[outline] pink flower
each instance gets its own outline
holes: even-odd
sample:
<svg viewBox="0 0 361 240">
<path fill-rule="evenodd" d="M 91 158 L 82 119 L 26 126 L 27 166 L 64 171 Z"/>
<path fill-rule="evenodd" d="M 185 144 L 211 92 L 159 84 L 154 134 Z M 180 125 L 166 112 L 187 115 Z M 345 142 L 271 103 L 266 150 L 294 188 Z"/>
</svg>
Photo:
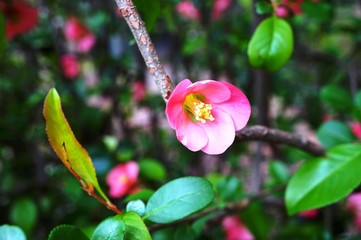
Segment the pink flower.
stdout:
<svg viewBox="0 0 361 240">
<path fill-rule="evenodd" d="M 25 2 L 21 0 L 13 1 L 8 1 L 0 0 L 0 9 L 5 19 L 6 38 L 9 40 L 13 39 L 17 35 L 27 32 L 33 29 L 37 25 L 38 17 L 38 10 Z"/>
<path fill-rule="evenodd" d="M 80 70 L 80 66 L 78 61 L 75 55 L 71 54 L 67 54 L 60 57 L 60 65 L 61 65 L 64 76 L 68 78 L 74 78 L 79 75 Z"/>
<path fill-rule="evenodd" d="M 93 95 L 89 97 L 88 97 L 86 101 L 87 105 L 105 111 L 110 109 L 112 105 L 112 100 L 111 98 L 106 96 Z"/>
<path fill-rule="evenodd" d="M 303 2 L 303 0 L 282 0 L 282 3 L 288 7 L 292 10 L 293 14 L 295 14 L 295 15 L 303 13 L 303 11 L 301 7 L 301 6 Z"/>
<path fill-rule="evenodd" d="M 214 0 L 214 2 L 212 10 L 212 18 L 215 20 L 219 19 L 222 15 L 229 7 L 231 4 L 231 0 Z"/>
<path fill-rule="evenodd" d="M 200 19 L 200 15 L 199 11 L 191 1 L 182 1 L 176 5 L 176 10 L 184 19 L 191 20 L 198 20 Z"/>
<path fill-rule="evenodd" d="M 359 214 L 361 214 L 361 193 L 352 193 L 347 199 L 346 207 L 353 212 Z"/>
<path fill-rule="evenodd" d="M 318 215 L 318 209 L 311 209 L 309 210 L 303 211 L 298 214 L 300 216 L 304 218 L 313 219 L 317 217 Z"/>
<path fill-rule="evenodd" d="M 110 196 L 114 198 L 121 197 L 129 193 L 131 193 L 138 179 L 139 167 L 137 163 L 133 161 L 129 161 L 129 162 L 122 164 L 120 164 L 115 167 L 109 172 L 107 176 L 106 181 L 110 188 L 109 193 Z"/>
<path fill-rule="evenodd" d="M 281 5 L 277 6 L 275 13 L 276 15 L 277 16 L 281 18 L 285 18 L 289 16 L 290 15 L 289 10 L 286 6 L 282 5 Z"/>
<path fill-rule="evenodd" d="M 350 125 L 352 132 L 358 139 L 361 139 L 361 123 L 359 122 L 352 122 Z"/>
<path fill-rule="evenodd" d="M 347 200 L 346 207 L 347 208 L 353 213 L 355 217 L 354 220 L 355 225 L 358 230 L 361 230 L 361 193 L 354 193 L 350 195 Z"/>
<path fill-rule="evenodd" d="M 64 31 L 65 37 L 67 40 L 76 44 L 77 50 L 78 52 L 83 53 L 89 52 L 94 45 L 96 40 L 94 34 L 83 24 L 76 18 L 74 17 L 70 17 L 66 22 L 64 27 Z"/>
<path fill-rule="evenodd" d="M 171 95 L 167 103 L 166 110 L 166 115 L 171 128 L 175 129 L 178 140 L 185 146 L 192 151 L 196 151 L 201 150 L 209 154 L 221 154 L 233 143 L 235 136 L 235 131 L 242 129 L 246 124 L 250 118 L 251 108 L 248 100 L 241 90 L 226 82 L 219 82 L 212 80 L 206 80 L 193 83 L 187 78 L 178 84 Z"/>
<path fill-rule="evenodd" d="M 226 240 L 253 240 L 254 238 L 252 234 L 242 222 L 240 218 L 239 217 L 235 215 L 236 216 L 229 216 L 225 217 L 222 221 L 222 227 L 226 234 Z"/>
</svg>

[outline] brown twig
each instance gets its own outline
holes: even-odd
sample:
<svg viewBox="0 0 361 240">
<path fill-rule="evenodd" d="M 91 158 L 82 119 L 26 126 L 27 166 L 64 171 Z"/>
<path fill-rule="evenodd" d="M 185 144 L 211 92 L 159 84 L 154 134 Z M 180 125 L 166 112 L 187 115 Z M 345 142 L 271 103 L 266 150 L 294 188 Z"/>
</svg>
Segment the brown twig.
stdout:
<svg viewBox="0 0 361 240">
<path fill-rule="evenodd" d="M 204 210 L 203 211 L 185 218 L 177 221 L 165 224 L 155 224 L 148 227 L 149 231 L 154 231 L 165 228 L 177 226 L 180 224 L 191 223 L 213 212 L 217 213 L 211 218 L 217 218 L 222 217 L 228 214 L 237 210 L 242 210 L 248 207 L 253 201 L 265 198 L 274 193 L 285 190 L 285 186 L 280 186 L 272 189 L 263 191 L 256 194 L 251 195 L 247 198 L 234 202 L 227 203 L 224 207 L 216 206 L 211 207 Z"/>
<path fill-rule="evenodd" d="M 154 80 L 161 92 L 163 99 L 167 101 L 174 88 L 174 86 L 171 80 L 164 70 L 163 66 L 161 65 L 153 44 L 151 40 L 145 27 L 145 25 L 137 11 L 135 6 L 131 0 L 115 0 L 121 14 L 126 21 L 135 39 L 139 49 L 141 53 L 149 71 L 152 75 Z"/>
<path fill-rule="evenodd" d="M 236 132 L 236 137 L 240 140 L 254 140 L 270 142 L 275 143 L 280 143 L 292 146 L 311 154 L 315 156 L 320 156 L 324 155 L 325 151 L 323 147 L 316 143 L 311 141 L 304 136 L 275 129 L 268 128 L 264 126 L 256 125 L 255 126 L 247 127 L 241 130 Z"/>
</svg>

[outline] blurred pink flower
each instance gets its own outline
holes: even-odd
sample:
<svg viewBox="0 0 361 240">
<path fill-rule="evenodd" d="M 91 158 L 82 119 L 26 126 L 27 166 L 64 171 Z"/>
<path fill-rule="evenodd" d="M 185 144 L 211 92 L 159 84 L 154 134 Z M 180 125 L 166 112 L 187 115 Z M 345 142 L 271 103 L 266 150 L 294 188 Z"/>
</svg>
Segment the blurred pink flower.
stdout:
<svg viewBox="0 0 361 240">
<path fill-rule="evenodd" d="M 222 221 L 222 227 L 226 234 L 226 240 L 253 240 L 254 238 L 252 234 L 245 225 L 244 225 L 239 217 L 235 215 L 236 216 L 229 216 L 225 217 Z"/>
<path fill-rule="evenodd" d="M 171 95 L 166 106 L 166 115 L 171 128 L 175 129 L 178 140 L 185 146 L 192 151 L 196 151 L 201 150 L 209 154 L 221 154 L 233 143 L 235 136 L 235 131 L 242 129 L 247 123 L 250 117 L 251 109 L 249 101 L 242 91 L 227 82 L 219 82 L 212 80 L 206 80 L 193 83 L 187 78 L 178 84 Z"/>
<path fill-rule="evenodd" d="M 87 105 L 93 107 L 98 108 L 102 110 L 108 110 L 111 108 L 112 104 L 112 100 L 110 97 L 95 95 L 91 95 L 93 96 L 88 97 L 86 103 L 87 101 Z"/>
<path fill-rule="evenodd" d="M 318 217 L 318 213 L 319 213 L 318 209 L 311 209 L 309 210 L 303 211 L 298 214 L 300 216 L 304 218 L 313 219 L 317 217 Z"/>
<path fill-rule="evenodd" d="M 89 52 L 94 45 L 96 40 L 94 34 L 83 24 L 76 18 L 74 17 L 70 17 L 66 22 L 64 27 L 64 31 L 65 37 L 67 40 L 76 44 L 77 50 L 78 52 L 83 53 Z"/>
<path fill-rule="evenodd" d="M 352 193 L 347 199 L 346 207 L 354 213 L 361 214 L 361 193 Z"/>
<path fill-rule="evenodd" d="M 303 2 L 303 0 L 282 0 L 282 4 L 286 5 L 295 15 L 303 13 L 303 11 L 301 7 L 301 6 Z"/>
<path fill-rule="evenodd" d="M 6 38 L 9 40 L 13 39 L 17 35 L 27 32 L 33 29 L 37 25 L 38 17 L 38 12 L 37 8 L 31 6 L 24 1 L 20 0 L 12 1 L 8 1 L 0 0 L 0 9 L 5 19 Z"/>
<path fill-rule="evenodd" d="M 80 70 L 80 66 L 78 60 L 75 55 L 71 54 L 66 54 L 60 57 L 60 63 L 62 70 L 62 71 L 65 77 L 70 78 L 74 78 L 79 75 Z"/>
<path fill-rule="evenodd" d="M 133 161 L 129 161 L 129 162 L 121 164 L 119 164 L 111 170 L 108 174 L 106 178 L 106 181 L 110 188 L 109 193 L 110 197 L 116 198 L 121 197 L 127 194 L 132 192 L 138 179 L 139 167 L 137 163 Z"/>
<path fill-rule="evenodd" d="M 360 230 L 361 230 L 361 193 L 352 193 L 347 199 L 346 208 L 348 208 L 354 215 L 354 223 L 357 229 Z"/>
<path fill-rule="evenodd" d="M 277 6 L 275 13 L 276 15 L 277 16 L 281 18 L 285 18 L 289 16 L 290 15 L 289 10 L 286 6 L 282 5 L 281 5 Z"/>
<path fill-rule="evenodd" d="M 361 140 L 361 123 L 359 122 L 354 122 L 350 123 L 350 125 L 352 132 L 357 138 Z"/>
<path fill-rule="evenodd" d="M 199 11 L 191 1 L 186 0 L 181 2 L 176 5 L 176 10 L 184 19 L 191 20 L 199 20 L 200 18 L 200 13 Z"/>
<path fill-rule="evenodd" d="M 212 19 L 216 20 L 220 18 L 224 12 L 228 9 L 231 4 L 231 0 L 214 0 L 212 11 Z"/>
<path fill-rule="evenodd" d="M 143 100 L 146 94 L 145 87 L 145 83 L 141 81 L 137 81 L 132 84 L 132 94 L 134 101 L 139 102 Z"/>
</svg>

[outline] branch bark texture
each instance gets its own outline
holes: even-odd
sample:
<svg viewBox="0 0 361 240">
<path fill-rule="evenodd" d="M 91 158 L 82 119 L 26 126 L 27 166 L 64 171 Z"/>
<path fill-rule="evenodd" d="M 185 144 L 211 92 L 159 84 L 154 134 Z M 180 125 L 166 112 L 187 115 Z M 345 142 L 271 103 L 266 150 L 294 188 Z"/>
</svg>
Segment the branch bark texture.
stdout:
<svg viewBox="0 0 361 240">
<path fill-rule="evenodd" d="M 131 0 L 115 0 L 121 14 L 126 21 L 135 39 L 147 67 L 159 89 L 164 100 L 167 101 L 171 94 L 174 88 L 174 86 L 170 78 L 165 72 L 163 67 L 160 63 L 159 59 L 154 46 L 145 27 L 145 25 L 137 11 L 135 6 Z"/>
<path fill-rule="evenodd" d="M 311 141 L 304 136 L 275 129 L 268 128 L 264 126 L 258 125 L 254 125 L 256 126 L 247 127 L 241 130 L 236 132 L 237 139 L 242 140 L 254 140 L 270 142 L 275 143 L 279 143 L 289 145 L 304 151 L 315 156 L 320 156 L 324 155 L 325 151 L 323 147 L 316 143 Z"/>
</svg>

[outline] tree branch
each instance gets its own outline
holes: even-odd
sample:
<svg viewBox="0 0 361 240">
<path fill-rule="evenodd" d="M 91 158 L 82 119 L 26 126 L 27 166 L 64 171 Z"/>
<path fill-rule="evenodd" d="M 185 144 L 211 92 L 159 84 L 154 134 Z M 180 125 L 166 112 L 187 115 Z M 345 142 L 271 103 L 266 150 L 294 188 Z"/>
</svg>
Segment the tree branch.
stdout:
<svg viewBox="0 0 361 240">
<path fill-rule="evenodd" d="M 145 25 L 137 11 L 135 6 L 131 0 L 115 0 L 121 14 L 126 21 L 135 39 L 139 49 L 142 55 L 146 65 L 154 80 L 160 90 L 162 96 L 165 101 L 167 101 L 171 94 L 174 88 L 174 86 L 170 78 L 165 72 L 163 67 L 160 63 L 159 59 L 154 46 L 145 27 Z"/>
<path fill-rule="evenodd" d="M 247 127 L 241 130 L 236 132 L 237 139 L 242 140 L 254 140 L 270 142 L 275 143 L 280 143 L 292 146 L 299 149 L 311 154 L 315 156 L 320 156 L 324 155 L 325 151 L 323 147 L 316 143 L 311 141 L 304 136 L 275 129 L 268 128 L 264 126 L 258 125 L 254 125 L 256 126 Z"/>
</svg>

